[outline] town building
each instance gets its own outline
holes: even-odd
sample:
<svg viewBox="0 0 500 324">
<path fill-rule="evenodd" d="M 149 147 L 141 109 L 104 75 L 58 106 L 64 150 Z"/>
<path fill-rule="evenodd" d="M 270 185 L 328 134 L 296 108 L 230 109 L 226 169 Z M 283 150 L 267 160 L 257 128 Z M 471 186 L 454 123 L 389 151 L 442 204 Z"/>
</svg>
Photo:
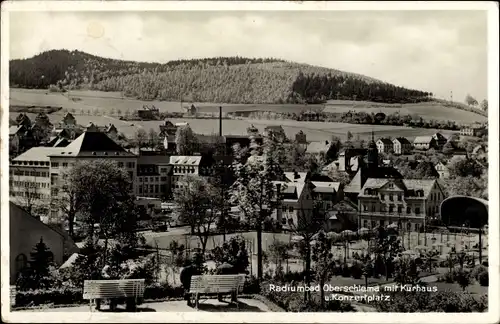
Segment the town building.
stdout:
<svg viewBox="0 0 500 324">
<path fill-rule="evenodd" d="M 435 166 L 435 168 L 438 174 L 440 179 L 448 179 L 450 175 L 449 169 L 446 162 L 438 162 Z"/>
<path fill-rule="evenodd" d="M 393 140 L 393 148 L 394 154 L 399 155 L 403 155 L 410 154 L 412 149 L 412 145 L 410 141 L 406 138 L 402 137 L 398 137 L 394 139 Z"/>
<path fill-rule="evenodd" d="M 487 133 L 486 127 L 483 125 L 479 125 L 475 124 L 473 125 L 467 126 L 460 129 L 460 135 L 465 136 L 470 136 L 479 137 Z"/>
<path fill-rule="evenodd" d="M 276 186 L 276 190 L 279 190 L 279 207 L 272 213 L 272 217 L 281 224 L 283 229 L 287 229 L 291 230 L 307 226 L 307 224 L 315 215 L 314 210 L 314 203 L 313 192 L 314 186 L 310 181 L 289 183 L 280 181 L 275 181 L 273 182 Z"/>
<path fill-rule="evenodd" d="M 379 154 L 384 153 L 389 153 L 393 151 L 393 141 L 388 138 L 379 138 L 376 143 L 378 151 Z"/>
<path fill-rule="evenodd" d="M 36 244 L 42 240 L 50 250 L 50 257 L 57 266 L 63 263 L 66 249 L 69 253 L 74 252 L 74 250 L 64 248 L 66 244 L 75 246 L 73 242 L 66 242 L 65 236 L 58 231 L 50 227 L 31 215 L 25 210 L 18 205 L 11 201 L 9 204 L 9 241 L 10 275 L 10 284 L 14 285 L 20 272 L 29 265 L 31 254 Z"/>
<path fill-rule="evenodd" d="M 166 155 L 144 155 L 142 154 L 137 157 L 137 194 L 139 197 L 143 197 L 163 199 L 171 198 L 172 194 L 171 189 L 171 180 L 173 173 L 173 168 L 170 164 L 170 156 Z"/>
<path fill-rule="evenodd" d="M 406 231 L 418 231 L 426 225 L 429 221 L 437 218 L 439 214 L 439 207 L 441 202 L 446 198 L 446 194 L 437 180 L 393 179 L 385 179 L 369 178 L 364 185 L 358 197 L 359 223 L 362 227 L 369 228 L 374 228 L 380 225 L 385 226 L 393 223 L 397 224 L 402 229 Z"/>
<path fill-rule="evenodd" d="M 353 175 L 349 184 L 344 189 L 344 195 L 356 204 L 357 198 L 368 178 L 380 178 L 385 179 L 390 178 L 397 179 L 401 179 L 402 175 L 393 167 L 387 166 L 379 166 L 378 150 L 374 138 L 373 131 L 372 133 L 372 139 L 369 144 L 369 147 L 366 154 L 366 164 L 364 161 L 357 169 L 355 173 L 349 173 Z"/>
<path fill-rule="evenodd" d="M 346 198 L 335 203 L 329 212 L 328 210 L 325 225 L 325 230 L 328 231 L 340 232 L 347 229 L 359 228 L 358 223 L 358 206 Z"/>
<path fill-rule="evenodd" d="M 435 141 L 437 150 L 438 148 L 440 151 L 447 142 L 448 140 L 449 139 L 440 133 L 436 133 L 432 135 L 432 137 Z"/>
<path fill-rule="evenodd" d="M 415 149 L 418 150 L 428 150 L 432 148 L 437 148 L 437 143 L 434 137 L 432 136 L 417 136 L 414 140 L 413 144 Z"/>
<path fill-rule="evenodd" d="M 138 109 L 137 112 L 138 117 L 145 120 L 154 120 L 158 119 L 159 115 L 159 109 L 157 109 L 154 105 L 150 107 L 144 104 L 142 109 Z"/>
</svg>

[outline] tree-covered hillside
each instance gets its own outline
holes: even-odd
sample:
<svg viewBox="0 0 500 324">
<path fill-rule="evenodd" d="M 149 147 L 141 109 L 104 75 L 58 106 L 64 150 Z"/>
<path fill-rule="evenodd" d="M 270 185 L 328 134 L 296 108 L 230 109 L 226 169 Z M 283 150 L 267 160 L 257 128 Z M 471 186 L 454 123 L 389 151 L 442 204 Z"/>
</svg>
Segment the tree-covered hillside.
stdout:
<svg viewBox="0 0 500 324">
<path fill-rule="evenodd" d="M 224 57 L 171 61 L 165 64 L 125 61 L 103 58 L 78 51 L 52 50 L 27 59 L 10 61 L 10 82 L 12 87 L 66 89 L 87 88 L 104 91 L 121 91 L 127 96 L 145 100 L 176 100 L 203 102 L 236 103 L 320 103 L 330 99 L 360 100 L 393 103 L 428 101 L 433 94 L 425 92 L 398 87 L 375 79 L 356 74 L 275 59 L 254 59 L 239 57 Z"/>
</svg>

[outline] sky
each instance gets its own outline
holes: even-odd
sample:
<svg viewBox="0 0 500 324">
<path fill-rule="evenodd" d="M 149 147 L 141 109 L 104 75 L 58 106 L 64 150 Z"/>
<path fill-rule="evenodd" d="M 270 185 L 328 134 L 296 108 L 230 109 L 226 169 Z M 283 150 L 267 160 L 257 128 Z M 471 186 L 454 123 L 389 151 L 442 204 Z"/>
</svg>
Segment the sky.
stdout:
<svg viewBox="0 0 500 324">
<path fill-rule="evenodd" d="M 10 12 L 10 59 L 27 58 L 46 50 L 57 49 L 79 50 L 100 56 L 120 59 L 163 63 L 174 59 L 222 56 L 273 57 L 362 74 L 404 87 L 433 92 L 436 97 L 449 99 L 453 90 L 453 100 L 462 102 L 468 92 L 479 101 L 487 97 L 487 11 L 251 11 L 242 12 L 228 11 L 151 11 L 144 12 Z"/>
</svg>

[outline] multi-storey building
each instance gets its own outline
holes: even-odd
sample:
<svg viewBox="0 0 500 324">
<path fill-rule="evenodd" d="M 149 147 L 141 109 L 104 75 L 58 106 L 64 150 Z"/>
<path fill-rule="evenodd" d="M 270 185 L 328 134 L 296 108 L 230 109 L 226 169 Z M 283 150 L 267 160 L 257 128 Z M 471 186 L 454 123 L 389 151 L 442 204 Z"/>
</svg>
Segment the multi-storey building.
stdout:
<svg viewBox="0 0 500 324">
<path fill-rule="evenodd" d="M 393 141 L 392 141 L 388 138 L 379 138 L 376 143 L 378 151 L 378 153 L 388 153 L 393 151 Z"/>
<path fill-rule="evenodd" d="M 310 181 L 289 183 L 287 182 L 275 181 L 273 182 L 279 189 L 279 199 L 278 206 L 275 211 L 273 211 L 272 217 L 280 223 L 284 229 L 294 229 L 298 227 L 302 227 L 307 226 L 307 224 L 314 215 L 313 211 L 314 205 L 314 186 Z"/>
<path fill-rule="evenodd" d="M 487 130 L 485 126 L 481 125 L 471 125 L 473 126 L 469 126 L 461 128 L 460 133 L 460 135 L 465 136 L 482 136 L 483 134 L 487 134 Z"/>
<path fill-rule="evenodd" d="M 370 178 L 366 182 L 358 196 L 359 223 L 361 227 L 369 228 L 373 228 L 380 225 L 384 226 L 394 223 L 398 224 L 403 230 L 412 231 L 419 231 L 430 220 L 438 217 L 440 204 L 445 198 L 445 192 L 437 180 L 393 179 L 382 179 Z"/>
<path fill-rule="evenodd" d="M 393 140 L 393 146 L 394 154 L 401 155 L 410 154 L 412 149 L 412 147 L 411 142 L 407 139 L 403 137 L 399 137 L 394 139 Z"/>
<path fill-rule="evenodd" d="M 21 198 L 26 196 L 27 187 L 33 186 L 41 192 L 35 193 L 35 197 L 39 197 L 41 203 L 49 203 L 45 206 L 50 206 L 50 201 L 58 195 L 59 188 L 62 184 L 62 174 L 79 161 L 102 159 L 108 159 L 117 161 L 118 166 L 126 169 L 132 182 L 131 190 L 135 195 L 136 191 L 137 161 L 137 156 L 125 150 L 111 139 L 104 133 L 90 129 L 85 132 L 72 142 L 65 147 L 36 147 L 31 149 L 12 160 L 11 165 L 11 196 Z M 50 213 L 50 218 L 49 222 L 58 222 L 59 212 L 53 208 Z"/>
<path fill-rule="evenodd" d="M 435 168 L 438 174 L 439 174 L 439 178 L 444 179 L 445 179 L 449 178 L 450 174 L 449 169 L 447 165 L 447 163 L 439 162 L 435 165 Z"/>
<path fill-rule="evenodd" d="M 141 197 L 158 198 L 166 199 L 171 198 L 171 179 L 173 167 L 170 164 L 170 156 L 164 155 L 139 155 L 137 162 L 137 196 Z"/>
</svg>

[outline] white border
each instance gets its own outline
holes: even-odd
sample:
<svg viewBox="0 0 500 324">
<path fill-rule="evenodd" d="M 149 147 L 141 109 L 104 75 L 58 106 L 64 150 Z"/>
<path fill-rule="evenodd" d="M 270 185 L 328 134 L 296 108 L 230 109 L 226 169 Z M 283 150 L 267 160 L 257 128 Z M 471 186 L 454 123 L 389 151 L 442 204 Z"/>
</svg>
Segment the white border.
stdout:
<svg viewBox="0 0 500 324">
<path fill-rule="evenodd" d="M 380 323 L 410 323 L 414 322 L 439 323 L 495 323 L 500 321 L 499 301 L 499 236 L 500 232 L 498 196 L 498 141 L 500 137 L 498 132 L 499 86 L 498 23 L 499 19 L 498 8 L 495 2 L 352 2 L 258 2 L 160 1 L 39 1 L 1 2 L 1 108 L 1 145 L 0 149 L 1 165 L 1 216 L 1 256 L 2 264 L 1 279 L 2 320 L 13 322 L 68 322 L 72 321 L 107 322 L 229 322 L 286 322 L 290 323 L 313 322 L 335 322 L 355 323 L 359 322 Z M 62 313 L 36 312 L 30 313 L 10 312 L 8 284 L 9 248 L 9 232 L 8 203 L 9 199 L 8 174 L 8 114 L 8 96 L 9 18 L 8 11 L 84 11 L 163 11 L 167 10 L 244 11 L 249 10 L 258 11 L 269 10 L 290 11 L 305 10 L 309 11 L 322 10 L 481 10 L 488 11 L 488 97 L 490 109 L 489 114 L 489 207 L 491 216 L 489 220 L 489 265 L 490 269 L 489 312 L 478 314 L 411 313 L 407 314 L 395 313 L 260 313 L 256 317 L 246 313 L 210 313 L 206 312 L 178 313 L 119 313 L 115 314 L 93 313 Z"/>
</svg>

